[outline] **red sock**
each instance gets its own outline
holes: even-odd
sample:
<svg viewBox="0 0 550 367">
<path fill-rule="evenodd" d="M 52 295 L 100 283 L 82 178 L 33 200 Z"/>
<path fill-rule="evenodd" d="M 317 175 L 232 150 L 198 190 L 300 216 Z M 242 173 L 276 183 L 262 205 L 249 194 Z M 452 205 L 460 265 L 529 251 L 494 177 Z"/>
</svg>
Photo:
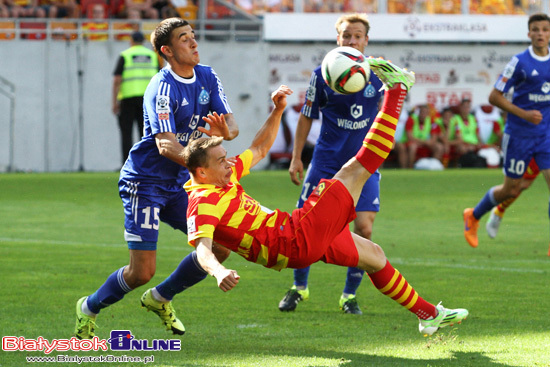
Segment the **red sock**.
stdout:
<svg viewBox="0 0 550 367">
<path fill-rule="evenodd" d="M 363 142 L 363 145 L 356 155 L 356 159 L 371 173 L 374 173 L 387 157 L 392 149 L 393 145 L 396 126 L 400 115 L 404 99 L 408 91 L 399 83 L 385 92 L 383 104 Z"/>
<path fill-rule="evenodd" d="M 416 315 L 419 319 L 426 319 L 437 316 L 437 311 L 434 305 L 426 301 L 418 295 L 412 286 L 410 286 L 404 277 L 387 261 L 387 262 L 384 268 L 372 274 L 368 274 L 375 287 L 382 293 L 391 298 Z"/>
</svg>

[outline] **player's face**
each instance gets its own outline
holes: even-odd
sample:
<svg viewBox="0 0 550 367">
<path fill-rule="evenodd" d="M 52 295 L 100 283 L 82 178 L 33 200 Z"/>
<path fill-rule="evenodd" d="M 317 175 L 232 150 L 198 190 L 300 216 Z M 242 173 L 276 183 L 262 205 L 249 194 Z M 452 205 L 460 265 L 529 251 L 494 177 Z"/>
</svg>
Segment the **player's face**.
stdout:
<svg viewBox="0 0 550 367">
<path fill-rule="evenodd" d="M 208 166 L 205 170 L 207 177 L 207 183 L 215 185 L 219 187 L 225 187 L 230 181 L 231 176 L 232 172 L 232 165 L 227 159 L 227 153 L 223 146 L 219 145 L 218 146 L 212 147 L 208 149 Z"/>
<path fill-rule="evenodd" d="M 546 55 L 548 47 L 550 40 L 550 22 L 546 21 L 536 21 L 532 22 L 529 28 L 528 36 L 531 40 L 532 45 L 535 50 L 544 50 L 544 55 Z"/>
<path fill-rule="evenodd" d="M 200 61 L 199 54 L 197 48 L 198 45 L 196 41 L 194 32 L 190 25 L 185 26 L 174 29 L 171 34 L 170 44 L 163 46 L 163 53 L 166 54 L 170 63 L 174 69 L 181 69 L 192 70 Z M 181 75 L 185 77 L 190 75 Z"/>
<path fill-rule="evenodd" d="M 340 25 L 339 32 L 337 38 L 337 44 L 340 46 L 345 46 L 352 47 L 358 50 L 363 53 L 365 48 L 368 43 L 368 37 L 366 34 L 366 29 L 364 24 L 360 22 L 356 22 L 352 23 L 348 22 L 344 22 Z"/>
</svg>

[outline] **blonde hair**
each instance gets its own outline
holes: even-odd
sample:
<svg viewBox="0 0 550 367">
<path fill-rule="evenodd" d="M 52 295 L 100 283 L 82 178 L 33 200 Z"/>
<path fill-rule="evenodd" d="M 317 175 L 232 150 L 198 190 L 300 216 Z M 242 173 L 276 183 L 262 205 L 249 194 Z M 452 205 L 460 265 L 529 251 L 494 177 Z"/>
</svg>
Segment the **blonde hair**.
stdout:
<svg viewBox="0 0 550 367">
<path fill-rule="evenodd" d="M 368 35 L 370 29 L 370 25 L 366 14 L 362 13 L 355 13 L 351 14 L 346 14 L 339 17 L 336 22 L 335 25 L 336 30 L 339 35 L 340 33 L 340 27 L 344 22 L 353 23 L 361 23 L 365 26 L 366 34 L 364 35 Z"/>
</svg>

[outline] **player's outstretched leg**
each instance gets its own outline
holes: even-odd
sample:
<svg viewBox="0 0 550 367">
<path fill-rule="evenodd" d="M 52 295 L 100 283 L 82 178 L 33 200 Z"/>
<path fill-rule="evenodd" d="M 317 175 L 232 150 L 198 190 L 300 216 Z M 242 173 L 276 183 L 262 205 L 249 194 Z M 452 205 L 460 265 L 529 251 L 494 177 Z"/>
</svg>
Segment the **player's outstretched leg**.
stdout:
<svg viewBox="0 0 550 367">
<path fill-rule="evenodd" d="M 368 58 L 372 72 L 382 81 L 385 90 L 384 101 L 382 107 L 374 120 L 373 124 L 364 140 L 363 145 L 355 157 L 370 173 L 374 173 L 388 156 L 393 146 L 395 131 L 405 97 L 415 81 L 414 73 L 402 69 L 383 59 Z"/>
<path fill-rule="evenodd" d="M 386 259 L 386 264 L 381 270 L 368 274 L 375 287 L 382 293 L 395 301 L 417 316 L 419 320 L 419 331 L 425 336 L 433 335 L 440 328 L 460 323 L 469 315 L 467 309 L 449 309 L 445 308 L 439 304 L 436 306 L 424 300 L 406 280 L 397 269 L 395 269 Z"/>
</svg>

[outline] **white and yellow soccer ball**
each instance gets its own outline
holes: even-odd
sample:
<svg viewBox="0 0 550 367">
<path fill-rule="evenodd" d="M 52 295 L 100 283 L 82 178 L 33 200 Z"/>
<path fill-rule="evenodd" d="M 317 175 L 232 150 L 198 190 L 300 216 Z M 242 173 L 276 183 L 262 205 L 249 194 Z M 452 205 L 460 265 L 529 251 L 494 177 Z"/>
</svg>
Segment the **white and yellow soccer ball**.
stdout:
<svg viewBox="0 0 550 367">
<path fill-rule="evenodd" d="M 352 94 L 360 91 L 365 87 L 369 80 L 371 71 L 366 57 L 359 51 L 351 47 L 343 46 L 334 49 L 327 53 L 324 58 L 321 67 L 322 76 L 327 85 L 336 92 L 342 94 Z"/>
</svg>

